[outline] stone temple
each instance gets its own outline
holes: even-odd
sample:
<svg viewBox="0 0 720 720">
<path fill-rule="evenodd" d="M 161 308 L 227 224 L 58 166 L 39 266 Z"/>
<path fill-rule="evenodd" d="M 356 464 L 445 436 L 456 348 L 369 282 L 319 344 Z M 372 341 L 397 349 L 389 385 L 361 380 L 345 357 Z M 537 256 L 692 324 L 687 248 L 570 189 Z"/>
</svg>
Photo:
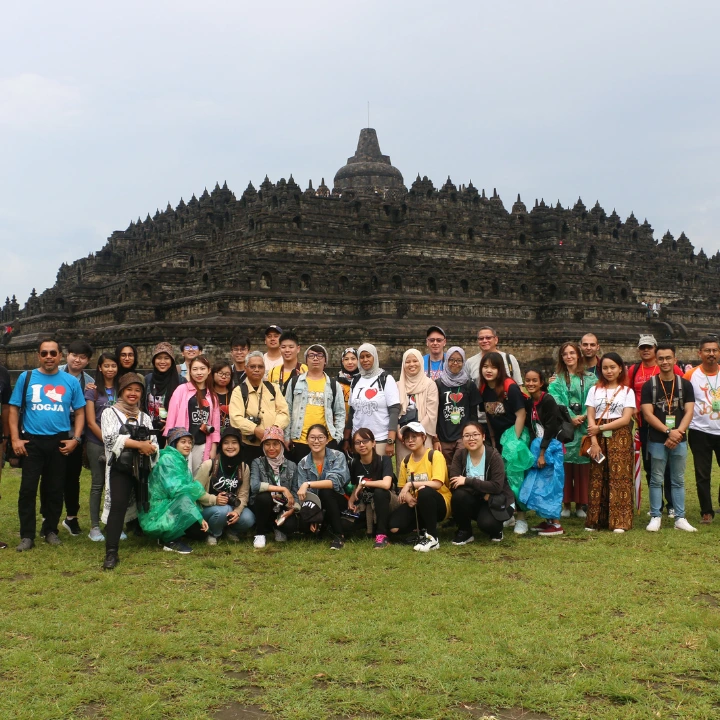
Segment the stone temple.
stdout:
<svg viewBox="0 0 720 720">
<path fill-rule="evenodd" d="M 424 348 L 425 328 L 436 323 L 446 330 L 449 342 L 473 349 L 476 330 L 482 323 L 498 327 L 502 347 L 514 350 L 521 362 L 538 361 L 548 365 L 559 343 L 594 330 L 605 349 L 616 349 L 632 359 L 640 331 L 677 341 L 683 357 L 693 357 L 697 336 L 718 329 L 720 254 L 696 253 L 685 234 L 654 239 L 651 224 L 604 211 L 597 202 L 590 210 L 579 200 L 571 209 L 536 201 L 529 211 L 519 196 L 508 210 L 498 194 L 447 181 L 439 187 L 420 175 L 407 189 L 402 174 L 381 151 L 375 129 L 362 129 L 355 154 L 336 173 L 332 190 L 323 182 L 303 190 L 292 177 L 273 183 L 266 177 L 257 190 L 251 182 L 239 198 L 225 185 L 132 223 L 126 230 L 113 232 L 101 250 L 60 268 L 55 285 L 38 295 L 34 291 L 21 310 L 15 298 L 6 300 L 1 320 L 13 330 L 4 336 L 0 358 L 15 370 L 35 363 L 36 339 L 50 333 L 64 342 L 82 336 L 100 351 L 125 340 L 140 346 L 141 365 L 147 367 L 152 346 L 163 338 L 175 343 L 188 334 L 204 341 L 207 355 L 227 355 L 229 335 L 236 329 L 249 335 L 255 346 L 262 346 L 263 328 L 272 322 L 297 331 L 304 345 L 316 340 L 327 344 L 335 366 L 344 347 L 368 340 L 377 344 L 384 365 L 397 366 L 406 347 Z M 661 301 L 661 317 L 648 321 L 641 300 Z"/>
</svg>

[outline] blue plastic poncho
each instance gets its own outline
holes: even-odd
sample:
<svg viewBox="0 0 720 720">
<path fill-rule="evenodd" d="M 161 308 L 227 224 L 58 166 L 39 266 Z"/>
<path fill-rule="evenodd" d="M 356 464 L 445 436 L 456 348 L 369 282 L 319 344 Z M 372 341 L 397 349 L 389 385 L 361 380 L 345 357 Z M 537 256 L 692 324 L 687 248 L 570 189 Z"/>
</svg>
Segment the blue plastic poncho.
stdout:
<svg viewBox="0 0 720 720">
<path fill-rule="evenodd" d="M 160 451 L 159 459 L 153 468 L 149 477 L 149 498 L 150 508 L 147 513 L 140 510 L 139 521 L 144 533 L 150 537 L 156 537 L 166 542 L 180 538 L 188 528 L 196 522 L 202 523 L 203 517 L 196 503 L 206 492 L 202 484 L 194 480 L 188 467 L 187 459 L 175 448 L 169 446 Z"/>
<path fill-rule="evenodd" d="M 532 467 L 527 474 L 520 493 L 519 501 L 525 505 L 529 510 L 533 510 L 541 517 L 547 519 L 558 519 L 561 513 L 565 478 L 564 473 L 564 454 L 562 445 L 558 440 L 552 439 L 545 452 L 546 465 L 542 470 L 536 466 Z M 541 438 L 536 438 L 532 443 L 530 450 L 535 460 L 539 457 Z"/>
<path fill-rule="evenodd" d="M 519 499 L 519 494 L 525 480 L 525 472 L 532 467 L 536 460 L 530 451 L 530 436 L 527 428 L 523 428 L 520 438 L 516 436 L 514 427 L 510 427 L 502 434 L 500 441 L 507 479 L 510 486 L 517 499 Z"/>
</svg>

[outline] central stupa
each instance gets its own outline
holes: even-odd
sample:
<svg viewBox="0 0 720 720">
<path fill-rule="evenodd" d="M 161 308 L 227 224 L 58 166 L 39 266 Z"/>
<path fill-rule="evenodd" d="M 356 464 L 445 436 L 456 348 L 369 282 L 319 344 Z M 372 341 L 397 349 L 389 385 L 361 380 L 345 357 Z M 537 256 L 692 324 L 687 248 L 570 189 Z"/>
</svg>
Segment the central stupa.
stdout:
<svg viewBox="0 0 720 720">
<path fill-rule="evenodd" d="M 371 191 L 381 191 L 389 189 L 406 190 L 401 172 L 391 164 L 390 157 L 382 154 L 375 129 L 367 128 L 361 130 L 356 152 L 336 174 L 334 180 L 334 188 L 341 191 L 349 189 Z"/>
</svg>

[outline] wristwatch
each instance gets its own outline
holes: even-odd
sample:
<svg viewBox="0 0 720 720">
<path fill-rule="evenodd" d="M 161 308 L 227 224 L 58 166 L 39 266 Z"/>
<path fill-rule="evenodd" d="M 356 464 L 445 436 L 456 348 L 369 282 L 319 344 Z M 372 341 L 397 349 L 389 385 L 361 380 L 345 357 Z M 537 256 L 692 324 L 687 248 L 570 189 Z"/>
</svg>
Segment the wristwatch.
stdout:
<svg viewBox="0 0 720 720">
<path fill-rule="evenodd" d="M 82 440 L 82 438 L 80 437 L 74 436 L 69 439 L 74 440 L 76 441 L 76 443 L 81 444 Z"/>
<path fill-rule="evenodd" d="M 666 429 L 666 435 L 669 436 L 671 432 L 671 429 L 667 428 Z"/>
</svg>

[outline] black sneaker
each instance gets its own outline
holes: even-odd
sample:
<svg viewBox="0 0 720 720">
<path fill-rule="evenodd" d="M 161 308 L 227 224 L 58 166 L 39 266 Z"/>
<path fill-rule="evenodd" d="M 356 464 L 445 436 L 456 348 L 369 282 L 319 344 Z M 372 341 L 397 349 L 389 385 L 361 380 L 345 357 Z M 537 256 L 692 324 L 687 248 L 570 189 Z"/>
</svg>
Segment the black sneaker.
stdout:
<svg viewBox="0 0 720 720">
<path fill-rule="evenodd" d="M 494 542 L 502 542 L 504 538 L 503 533 L 502 531 L 501 531 L 498 536 L 491 538 L 491 541 Z"/>
<path fill-rule="evenodd" d="M 162 546 L 164 551 L 173 552 L 184 555 L 191 554 L 193 551 L 191 547 L 185 544 L 178 540 L 172 542 L 160 543 Z"/>
<path fill-rule="evenodd" d="M 452 541 L 452 545 L 460 546 L 468 544 L 474 542 L 474 537 L 471 531 L 458 530 L 455 535 Z"/>
<path fill-rule="evenodd" d="M 402 541 L 404 545 L 409 545 L 413 546 L 417 544 L 421 538 L 417 533 L 413 533 L 407 537 Z"/>
<path fill-rule="evenodd" d="M 62 526 L 73 536 L 79 536 L 82 532 L 77 518 L 73 518 L 71 519 L 67 518 L 63 521 Z"/>
<path fill-rule="evenodd" d="M 117 552 L 110 551 L 106 553 L 106 556 L 103 565 L 103 569 L 108 570 L 113 570 L 119 562 L 119 557 Z"/>
<path fill-rule="evenodd" d="M 344 540 L 341 538 L 336 538 L 331 542 L 330 546 L 330 550 L 339 550 L 343 548 L 344 546 Z"/>
</svg>

